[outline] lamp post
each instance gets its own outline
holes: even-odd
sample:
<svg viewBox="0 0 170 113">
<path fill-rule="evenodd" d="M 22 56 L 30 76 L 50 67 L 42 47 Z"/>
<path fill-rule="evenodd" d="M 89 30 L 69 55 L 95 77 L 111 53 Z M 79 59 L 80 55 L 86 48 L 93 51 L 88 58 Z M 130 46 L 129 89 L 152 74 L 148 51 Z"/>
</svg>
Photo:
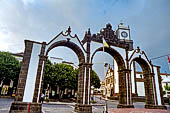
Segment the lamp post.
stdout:
<svg viewBox="0 0 170 113">
<path fill-rule="evenodd" d="M 106 93 L 105 102 L 105 109 L 106 113 L 108 113 L 108 107 L 107 103 L 108 99 L 107 100 L 107 95 Z M 106 90 L 105 89 L 105 91 L 106 91 Z"/>
<path fill-rule="evenodd" d="M 106 95 L 105 100 L 105 109 L 106 113 L 108 113 L 107 98 L 107 91 L 106 87 L 107 83 L 105 83 L 105 97 Z M 109 64 L 104 62 L 104 76 L 105 74 L 105 69 L 108 65 Z"/>
</svg>

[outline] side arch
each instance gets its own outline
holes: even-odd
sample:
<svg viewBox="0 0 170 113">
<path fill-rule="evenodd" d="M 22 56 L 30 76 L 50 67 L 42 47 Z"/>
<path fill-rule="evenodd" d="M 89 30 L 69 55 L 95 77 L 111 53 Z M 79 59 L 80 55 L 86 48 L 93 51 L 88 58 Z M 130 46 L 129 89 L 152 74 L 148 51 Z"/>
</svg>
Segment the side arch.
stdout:
<svg viewBox="0 0 170 113">
<path fill-rule="evenodd" d="M 140 57 L 135 57 L 131 60 L 130 65 L 130 69 L 132 64 L 135 60 L 141 67 L 143 72 L 146 73 L 151 73 L 151 70 L 149 65 L 151 64 L 147 64 L 149 63 L 144 59 Z"/>
<path fill-rule="evenodd" d="M 79 60 L 79 64 L 86 62 L 85 61 L 85 57 L 83 52 L 79 46 L 74 43 L 70 41 L 67 41 L 64 40 L 60 41 L 53 43 L 50 47 L 46 46 L 48 47 L 45 53 L 46 57 L 50 51 L 54 48 L 60 46 L 68 47 L 69 48 L 73 50 L 76 54 Z"/>
<path fill-rule="evenodd" d="M 151 65 L 144 59 L 140 57 L 135 57 L 131 60 L 130 64 L 130 68 L 132 68 L 131 65 L 132 67 L 132 62 L 134 62 L 134 61 L 138 63 L 142 69 L 144 78 L 144 82 L 145 96 L 145 102 L 146 102 L 145 106 L 146 108 L 152 106 L 156 105 L 155 104 L 154 94 L 153 83 L 153 77 L 154 73 L 153 75 L 152 70 L 149 65 Z"/>
</svg>

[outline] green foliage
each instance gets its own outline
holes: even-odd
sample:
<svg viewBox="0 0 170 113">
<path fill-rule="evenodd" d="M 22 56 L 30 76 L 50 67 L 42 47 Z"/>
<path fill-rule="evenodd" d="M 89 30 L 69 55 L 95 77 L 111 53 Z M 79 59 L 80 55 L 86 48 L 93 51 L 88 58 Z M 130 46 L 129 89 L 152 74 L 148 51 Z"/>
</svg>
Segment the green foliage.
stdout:
<svg viewBox="0 0 170 113">
<path fill-rule="evenodd" d="M 166 90 L 170 91 L 170 86 L 165 86 L 167 85 L 164 86 L 165 90 Z"/>
<path fill-rule="evenodd" d="M 61 89 L 69 88 L 73 89 L 75 88 L 75 84 L 77 85 L 76 77 L 76 73 L 71 65 L 63 64 L 55 64 L 54 67 L 54 80 L 55 78 L 58 85 L 59 85 Z"/>
<path fill-rule="evenodd" d="M 52 64 L 48 59 L 45 66 L 45 71 L 44 84 L 44 88 L 48 87 L 47 86 L 48 83 L 50 86 L 54 86 L 59 85 L 61 90 L 65 90 L 63 89 L 67 88 L 73 89 L 77 90 L 78 82 L 78 76 L 79 70 L 77 69 L 74 70 L 72 66 L 71 65 L 63 64 Z M 92 84 L 95 88 L 99 88 L 100 86 L 100 80 L 98 76 L 94 70 L 92 70 L 91 81 L 91 86 Z"/>
<path fill-rule="evenodd" d="M 91 75 L 91 86 L 94 86 L 94 88 L 100 88 L 100 84 L 101 86 L 100 81 L 100 80 L 98 76 L 94 70 L 92 70 Z"/>
<path fill-rule="evenodd" d="M 46 63 L 45 68 L 45 72 L 44 85 L 50 84 L 50 86 L 54 86 L 59 85 L 62 90 L 66 88 L 75 89 L 77 89 L 77 75 L 78 71 L 73 69 L 74 68 L 70 65 L 64 64 L 54 64 L 54 65 L 48 60 Z"/>
<path fill-rule="evenodd" d="M 14 57 L 9 53 L 7 52 L 0 52 L 0 80 L 2 80 L 5 76 L 5 79 L 10 79 L 14 81 L 14 83 L 17 83 L 18 79 L 21 66 L 20 62 Z"/>
<path fill-rule="evenodd" d="M 44 82 L 44 86 L 47 87 L 47 83 L 48 84 L 52 85 L 54 83 L 54 79 L 52 77 L 54 68 L 53 70 L 53 65 L 48 59 L 45 65 L 45 71 Z"/>
<path fill-rule="evenodd" d="M 163 95 L 167 94 L 166 93 L 166 91 L 163 91 Z"/>
</svg>

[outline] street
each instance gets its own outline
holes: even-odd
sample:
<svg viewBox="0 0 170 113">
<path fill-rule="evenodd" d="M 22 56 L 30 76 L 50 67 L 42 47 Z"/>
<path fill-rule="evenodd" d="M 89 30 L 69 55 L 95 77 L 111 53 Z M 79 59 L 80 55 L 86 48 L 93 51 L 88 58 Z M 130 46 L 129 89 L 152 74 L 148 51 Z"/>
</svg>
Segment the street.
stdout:
<svg viewBox="0 0 170 113">
<path fill-rule="evenodd" d="M 2 98 L 0 98 L 0 113 L 8 113 L 10 109 L 10 107 L 12 103 L 14 100 L 15 99 Z"/>
<path fill-rule="evenodd" d="M 75 103 L 71 103 L 57 102 L 50 102 L 48 103 L 44 103 L 42 106 L 42 113 L 74 113 L 74 107 Z M 14 100 L 15 99 L 4 98 L 0 98 L 0 113 L 8 113 L 10 109 L 11 104 Z M 93 113 L 103 113 L 104 107 L 106 101 L 105 101 L 103 97 L 100 101 L 99 97 L 94 98 L 96 99 L 97 103 L 93 104 L 92 110 L 93 108 Z M 107 103 L 109 111 L 111 109 L 117 108 L 116 107 L 118 103 L 118 101 L 116 100 L 108 100 Z M 134 104 L 135 108 L 144 108 L 144 102 L 135 102 Z M 169 111 L 170 109 L 169 105 L 168 107 L 167 105 L 168 109 Z"/>
</svg>

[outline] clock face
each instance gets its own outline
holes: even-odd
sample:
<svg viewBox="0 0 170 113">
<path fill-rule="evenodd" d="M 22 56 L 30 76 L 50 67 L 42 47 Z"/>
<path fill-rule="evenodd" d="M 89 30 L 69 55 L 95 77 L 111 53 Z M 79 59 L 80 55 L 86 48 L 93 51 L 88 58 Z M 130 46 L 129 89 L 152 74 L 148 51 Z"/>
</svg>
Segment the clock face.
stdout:
<svg viewBox="0 0 170 113">
<path fill-rule="evenodd" d="M 128 33 L 124 31 L 123 32 L 122 30 L 121 35 L 123 38 L 127 38 L 128 37 Z"/>
</svg>

